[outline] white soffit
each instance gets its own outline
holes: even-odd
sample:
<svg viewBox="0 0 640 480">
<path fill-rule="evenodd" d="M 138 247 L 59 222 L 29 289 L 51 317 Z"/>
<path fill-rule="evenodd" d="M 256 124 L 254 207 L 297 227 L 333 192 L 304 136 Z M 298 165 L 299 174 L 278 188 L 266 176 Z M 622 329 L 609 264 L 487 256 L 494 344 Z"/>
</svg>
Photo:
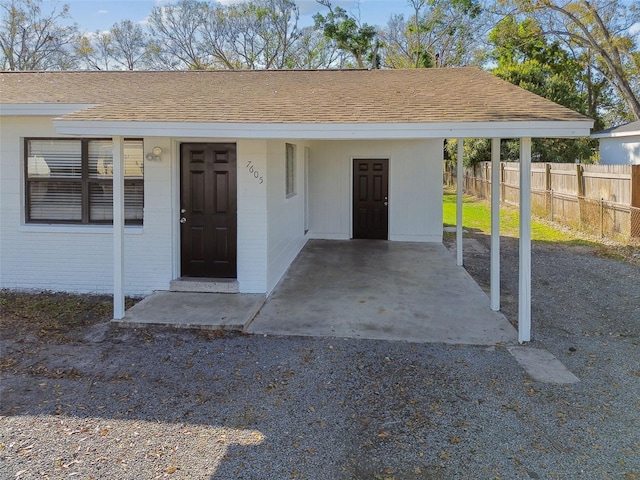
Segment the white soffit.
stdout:
<svg viewBox="0 0 640 480">
<path fill-rule="evenodd" d="M 54 121 L 56 132 L 65 135 L 107 136 L 112 135 L 199 138 L 237 138 L 272 139 L 279 138 L 341 140 L 360 139 L 405 139 L 428 138 L 518 138 L 522 137 L 543 138 L 557 138 L 588 137 L 593 124 L 592 120 L 578 121 L 487 122 L 397 123 L 320 124 L 278 123 L 207 123 L 185 122 L 159 122 L 85 121 L 59 119 Z"/>
</svg>

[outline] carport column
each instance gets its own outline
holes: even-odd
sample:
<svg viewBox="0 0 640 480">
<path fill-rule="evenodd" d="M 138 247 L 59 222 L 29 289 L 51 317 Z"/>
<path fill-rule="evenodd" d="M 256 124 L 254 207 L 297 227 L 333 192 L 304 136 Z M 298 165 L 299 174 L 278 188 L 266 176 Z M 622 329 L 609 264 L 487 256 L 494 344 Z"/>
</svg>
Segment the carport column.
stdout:
<svg viewBox="0 0 640 480">
<path fill-rule="evenodd" d="M 491 302 L 491 309 L 495 311 L 500 311 L 500 138 L 493 138 L 491 146 L 491 275 L 490 280 Z"/>
<path fill-rule="evenodd" d="M 115 136 L 113 139 L 113 216 L 114 264 L 113 268 L 114 278 L 114 290 L 113 297 L 114 311 L 113 318 L 117 320 L 124 318 L 125 310 L 124 271 L 124 143 L 121 136 Z"/>
<path fill-rule="evenodd" d="M 518 339 L 520 343 L 530 341 L 531 331 L 531 138 L 520 138 L 520 215 L 519 264 L 519 304 L 518 327 Z"/>
<path fill-rule="evenodd" d="M 463 178 L 464 174 L 463 161 L 463 144 L 464 140 L 461 138 L 457 138 L 457 185 L 456 208 L 456 232 L 457 266 L 463 266 L 463 243 L 462 214 L 463 192 Z"/>
</svg>

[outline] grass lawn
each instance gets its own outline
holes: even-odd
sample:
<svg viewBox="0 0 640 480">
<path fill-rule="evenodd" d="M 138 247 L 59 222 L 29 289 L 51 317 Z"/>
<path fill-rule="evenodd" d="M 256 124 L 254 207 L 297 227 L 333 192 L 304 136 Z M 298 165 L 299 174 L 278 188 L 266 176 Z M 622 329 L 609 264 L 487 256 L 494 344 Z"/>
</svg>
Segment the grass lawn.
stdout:
<svg viewBox="0 0 640 480">
<path fill-rule="evenodd" d="M 491 233 L 491 219 L 490 204 L 483 200 L 472 197 L 464 196 L 463 201 L 463 228 L 470 230 L 480 231 L 487 234 Z M 531 230 L 532 240 L 546 242 L 560 242 L 573 245 L 598 246 L 598 244 L 578 237 L 554 227 L 534 219 L 531 224 Z M 517 238 L 519 234 L 519 211 L 515 208 L 501 205 L 500 218 L 500 235 Z M 443 205 L 443 221 L 445 226 L 456 226 L 456 194 L 445 190 Z"/>
</svg>

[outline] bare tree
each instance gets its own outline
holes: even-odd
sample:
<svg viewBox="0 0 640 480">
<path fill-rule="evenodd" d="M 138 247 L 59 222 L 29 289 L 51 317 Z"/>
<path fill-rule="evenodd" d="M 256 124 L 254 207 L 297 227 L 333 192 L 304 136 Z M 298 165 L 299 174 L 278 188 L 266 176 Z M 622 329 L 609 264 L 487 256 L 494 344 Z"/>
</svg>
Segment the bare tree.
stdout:
<svg viewBox="0 0 640 480">
<path fill-rule="evenodd" d="M 147 55 L 148 51 L 148 39 L 146 34 L 140 25 L 135 24 L 129 20 L 123 20 L 113 25 L 110 30 L 112 55 L 115 61 L 127 70 L 134 70 L 139 69 Z"/>
<path fill-rule="evenodd" d="M 203 36 L 206 40 L 207 49 L 214 57 L 217 65 L 223 68 L 274 69 L 286 68 L 295 63 L 293 57 L 294 45 L 301 34 L 297 25 L 299 16 L 298 7 L 292 0 L 254 0 L 254 1 L 228 5 L 210 5 L 208 15 L 203 27 Z"/>
<path fill-rule="evenodd" d="M 42 70 L 71 68 L 74 64 L 74 58 L 72 52 L 72 46 L 75 42 L 77 29 L 75 25 L 64 25 L 60 22 L 69 18 L 69 8 L 66 4 L 59 8 L 55 4 L 50 12 L 43 12 L 41 6 L 43 0 L 11 0 L 0 2 L 0 65 L 4 70 Z"/>
<path fill-rule="evenodd" d="M 228 17 L 228 9 L 223 5 L 207 5 L 207 12 L 203 21 L 202 32 L 204 44 L 204 48 L 214 57 L 214 68 L 231 69 L 238 69 L 245 68 L 241 57 L 236 51 L 234 45 L 235 39 L 235 31 L 233 23 Z"/>
<path fill-rule="evenodd" d="M 206 3 L 195 0 L 181 0 L 175 4 L 154 7 L 149 17 L 149 26 L 151 34 L 151 40 L 149 44 L 149 52 L 152 60 L 158 67 L 172 70 L 189 69 L 207 69 L 211 64 L 210 52 L 206 51 L 201 32 L 208 7 Z"/>
<path fill-rule="evenodd" d="M 384 46 L 384 65 L 391 68 L 416 68 L 454 66 L 469 64 L 475 56 L 479 33 L 483 31 L 479 26 L 482 20 L 480 5 L 474 0 L 436 0 L 432 1 L 420 0 L 408 0 L 415 13 L 408 19 L 401 15 L 392 15 L 386 27 L 381 33 Z"/>
<path fill-rule="evenodd" d="M 521 13 L 536 16 L 543 27 L 545 35 L 563 40 L 570 48 L 581 49 L 590 59 L 591 67 L 598 70 L 608 81 L 625 103 L 633 118 L 640 121 L 640 101 L 637 88 L 640 76 L 640 47 L 637 35 L 630 34 L 632 26 L 640 22 L 640 2 L 634 1 L 628 5 L 619 0 L 609 0 L 605 1 L 571 0 L 561 3 L 550 0 L 515 0 L 515 5 Z"/>
<path fill-rule="evenodd" d="M 292 56 L 293 60 L 292 68 L 309 69 L 342 68 L 347 63 L 346 54 L 342 50 L 338 49 L 334 42 L 325 38 L 324 34 L 313 27 L 305 27 L 300 30 L 300 35 L 294 45 L 295 50 Z"/>
<path fill-rule="evenodd" d="M 111 70 L 111 61 L 113 57 L 112 42 L 112 37 L 109 32 L 102 32 L 98 31 L 92 34 L 80 35 L 74 48 L 77 60 L 82 63 L 85 68 L 95 70 Z"/>
</svg>

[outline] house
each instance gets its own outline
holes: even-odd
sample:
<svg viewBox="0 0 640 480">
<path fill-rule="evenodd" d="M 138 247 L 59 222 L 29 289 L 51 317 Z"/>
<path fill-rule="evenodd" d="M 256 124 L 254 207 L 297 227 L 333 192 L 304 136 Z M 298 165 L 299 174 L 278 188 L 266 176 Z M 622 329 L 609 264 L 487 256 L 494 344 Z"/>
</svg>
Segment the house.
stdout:
<svg viewBox="0 0 640 480">
<path fill-rule="evenodd" d="M 640 120 L 619 126 L 600 131 L 592 134 L 591 137 L 599 139 L 599 143 L 600 163 L 606 165 L 640 165 Z"/>
<path fill-rule="evenodd" d="M 228 279 L 220 284 L 232 291 L 269 294 L 308 239 L 380 239 L 409 242 L 442 242 L 442 167 L 444 138 L 522 138 L 523 162 L 530 162 L 530 138 L 587 136 L 592 120 L 474 68 L 398 70 L 119 72 L 0 72 L 0 288 L 114 293 L 116 319 L 124 316 L 123 295 L 140 295 L 169 288 L 172 281 L 185 277 Z M 525 264 L 521 272 L 524 287 L 530 273 Z M 526 229 L 520 237 L 526 248 L 528 240 Z"/>
</svg>

